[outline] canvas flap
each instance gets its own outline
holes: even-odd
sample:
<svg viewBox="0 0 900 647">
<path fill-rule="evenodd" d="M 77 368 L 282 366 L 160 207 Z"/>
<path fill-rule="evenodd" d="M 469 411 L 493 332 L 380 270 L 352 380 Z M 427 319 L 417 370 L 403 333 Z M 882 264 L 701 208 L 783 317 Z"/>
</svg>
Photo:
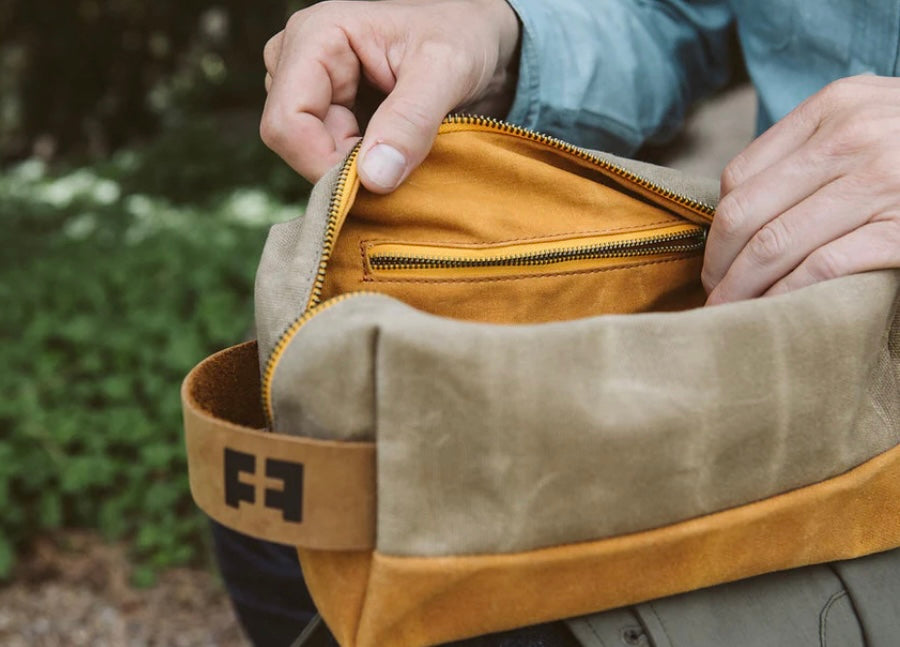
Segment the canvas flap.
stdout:
<svg viewBox="0 0 900 647">
<path fill-rule="evenodd" d="M 683 312 L 599 317 L 554 324 L 507 326 L 464 322 L 428 315 L 384 296 L 364 295 L 346 299 L 314 316 L 288 346 L 275 374 L 273 396 L 275 431 L 338 440 L 377 440 L 377 547 L 384 554 L 434 556 L 518 551 L 630 533 L 726 509 L 836 476 L 896 445 L 900 439 L 900 359 L 897 294 L 900 272 L 885 271 L 847 277 L 778 297 Z"/>
</svg>

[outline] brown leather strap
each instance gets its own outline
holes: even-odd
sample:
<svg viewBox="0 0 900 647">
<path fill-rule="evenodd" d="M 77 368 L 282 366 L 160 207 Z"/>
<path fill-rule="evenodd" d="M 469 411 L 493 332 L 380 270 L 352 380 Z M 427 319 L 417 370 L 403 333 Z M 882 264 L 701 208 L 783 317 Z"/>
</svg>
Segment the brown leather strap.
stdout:
<svg viewBox="0 0 900 647">
<path fill-rule="evenodd" d="M 198 506 L 216 521 L 241 532 L 261 539 L 314 549 L 337 550 L 362 550 L 374 547 L 375 519 L 375 447 L 373 443 L 334 442 L 266 432 L 259 398 L 260 384 L 256 342 L 249 342 L 218 352 L 197 365 L 185 379 L 181 392 L 191 491 Z"/>
</svg>

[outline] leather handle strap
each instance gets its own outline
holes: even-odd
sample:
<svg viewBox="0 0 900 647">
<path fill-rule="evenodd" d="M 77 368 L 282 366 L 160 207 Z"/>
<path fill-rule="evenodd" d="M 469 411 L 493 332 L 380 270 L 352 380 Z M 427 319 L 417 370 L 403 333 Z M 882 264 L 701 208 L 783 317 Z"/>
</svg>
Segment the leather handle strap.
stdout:
<svg viewBox="0 0 900 647">
<path fill-rule="evenodd" d="M 260 401 L 260 382 L 256 341 L 235 346 L 210 356 L 194 368 L 185 379 L 181 392 L 191 492 L 197 505 L 212 518 L 230 528 L 260 539 L 312 549 L 331 550 L 364 550 L 374 548 L 376 486 L 375 443 L 327 441 L 266 432 Z"/>
</svg>

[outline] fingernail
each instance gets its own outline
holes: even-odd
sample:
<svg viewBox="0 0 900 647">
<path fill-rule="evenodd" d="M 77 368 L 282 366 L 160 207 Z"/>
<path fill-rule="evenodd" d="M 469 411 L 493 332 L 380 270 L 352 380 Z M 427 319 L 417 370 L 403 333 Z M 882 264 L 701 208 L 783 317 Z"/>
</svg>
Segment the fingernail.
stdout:
<svg viewBox="0 0 900 647">
<path fill-rule="evenodd" d="M 407 167 L 407 162 L 404 156 L 396 149 L 386 144 L 377 144 L 368 151 L 362 161 L 362 172 L 371 182 L 385 189 L 393 189 L 398 185 Z"/>
</svg>

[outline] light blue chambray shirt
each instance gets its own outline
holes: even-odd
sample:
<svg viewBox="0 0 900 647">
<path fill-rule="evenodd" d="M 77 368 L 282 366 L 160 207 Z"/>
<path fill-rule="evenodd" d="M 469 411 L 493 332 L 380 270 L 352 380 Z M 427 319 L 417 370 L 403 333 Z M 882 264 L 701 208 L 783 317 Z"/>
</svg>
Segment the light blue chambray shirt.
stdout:
<svg viewBox="0 0 900 647">
<path fill-rule="evenodd" d="M 865 72 L 888 76 L 900 74 L 900 0 L 508 0 L 523 24 L 521 58 L 516 96 L 507 120 L 584 146 L 630 155 L 644 143 L 661 143 L 675 135 L 690 104 L 726 83 L 735 56 L 733 30 L 735 25 L 750 76 L 759 94 L 758 131 L 762 131 L 832 80 Z"/>
</svg>

